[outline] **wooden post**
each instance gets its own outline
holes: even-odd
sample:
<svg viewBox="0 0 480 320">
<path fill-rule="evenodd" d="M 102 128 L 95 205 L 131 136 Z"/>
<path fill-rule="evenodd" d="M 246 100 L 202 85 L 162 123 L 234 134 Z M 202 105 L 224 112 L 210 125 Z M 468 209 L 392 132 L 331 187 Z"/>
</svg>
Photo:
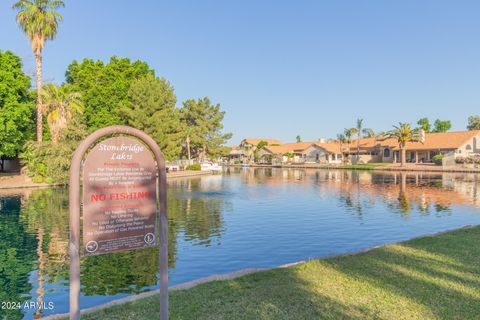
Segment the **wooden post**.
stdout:
<svg viewBox="0 0 480 320">
<path fill-rule="evenodd" d="M 74 154 L 72 159 L 70 171 L 69 194 L 69 234 L 70 280 L 70 320 L 80 320 L 80 256 L 79 252 L 80 248 L 80 177 L 82 160 L 85 154 L 98 139 L 105 136 L 115 134 L 121 134 L 133 136 L 139 139 L 148 146 L 153 153 L 156 161 L 158 174 L 157 183 L 157 196 L 160 226 L 160 244 L 159 248 L 160 270 L 160 320 L 168 320 L 168 227 L 167 206 L 166 202 L 167 196 L 167 192 L 165 163 L 163 155 L 155 141 L 145 133 L 139 130 L 125 126 L 112 126 L 100 129 L 91 134 L 79 145 Z"/>
</svg>

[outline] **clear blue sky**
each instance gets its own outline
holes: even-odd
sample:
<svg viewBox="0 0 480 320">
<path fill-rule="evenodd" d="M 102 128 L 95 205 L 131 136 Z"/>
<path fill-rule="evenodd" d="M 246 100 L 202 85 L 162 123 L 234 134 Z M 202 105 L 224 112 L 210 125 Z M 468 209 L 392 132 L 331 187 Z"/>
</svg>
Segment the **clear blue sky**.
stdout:
<svg viewBox="0 0 480 320">
<path fill-rule="evenodd" d="M 452 120 L 454 130 L 464 130 L 469 115 L 480 113 L 480 1 L 451 0 L 343 1 L 222 1 L 163 1 L 65 0 L 66 8 L 61 11 L 64 17 L 57 40 L 47 43 L 44 53 L 44 79 L 62 83 L 67 65 L 75 59 L 89 58 L 107 60 L 113 55 L 146 61 L 161 76 L 167 78 L 175 88 L 179 103 L 185 99 L 207 96 L 220 103 L 226 112 L 225 130 L 235 133 L 231 143 L 236 143 L 244 137 L 269 137 L 291 142 L 299 133 L 305 141 L 333 137 L 344 128 L 354 126 L 356 117 L 364 118 L 364 126 L 386 131 L 399 121 L 415 122 L 422 116 Z M 23 58 L 25 71 L 33 76 L 34 60 L 28 42 L 15 23 L 15 12 L 10 9 L 12 1 L 2 0 L 0 6 L 0 50 L 11 50 Z"/>
</svg>

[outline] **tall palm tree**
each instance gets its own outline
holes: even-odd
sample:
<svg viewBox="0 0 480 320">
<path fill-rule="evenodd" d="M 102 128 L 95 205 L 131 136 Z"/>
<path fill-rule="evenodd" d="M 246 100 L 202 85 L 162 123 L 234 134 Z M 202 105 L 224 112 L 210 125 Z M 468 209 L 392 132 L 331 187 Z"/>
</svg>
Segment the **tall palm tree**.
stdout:
<svg viewBox="0 0 480 320">
<path fill-rule="evenodd" d="M 350 148 L 351 140 L 352 136 L 356 133 L 356 128 L 346 128 L 345 130 L 344 128 L 344 133 L 347 144 L 347 148 L 349 154 L 350 152 Z"/>
<path fill-rule="evenodd" d="M 340 145 L 340 151 L 342 155 L 342 160 L 344 163 L 343 149 L 343 145 L 346 141 L 346 138 L 344 134 L 337 134 L 337 138 L 336 140 Z"/>
<path fill-rule="evenodd" d="M 411 141 L 419 141 L 420 137 L 419 130 L 411 128 L 410 124 L 406 123 L 399 123 L 399 126 L 394 126 L 393 125 L 394 129 L 386 133 L 386 137 L 396 139 L 399 145 L 401 152 L 401 166 L 404 166 L 406 162 L 406 144 Z"/>
<path fill-rule="evenodd" d="M 360 148 L 360 140 L 362 132 L 363 126 L 363 119 L 359 118 L 357 120 L 357 124 L 355 130 L 356 130 L 357 138 L 357 161 L 359 160 Z"/>
<path fill-rule="evenodd" d="M 42 53 L 46 40 L 53 40 L 58 32 L 58 24 L 62 21 L 62 17 L 57 10 L 61 7 L 65 6 L 63 1 L 59 0 L 20 0 L 11 7 L 18 11 L 16 18 L 17 23 L 28 38 L 31 44 L 32 50 L 35 55 L 36 65 L 36 76 L 37 102 L 36 106 L 37 112 L 37 141 L 41 143 L 42 139 L 43 122 L 42 103 Z"/>
<path fill-rule="evenodd" d="M 74 112 L 79 113 L 83 112 L 83 105 L 80 93 L 71 91 L 69 87 L 64 85 L 62 86 L 57 86 L 53 84 L 47 84 L 42 93 L 42 98 L 44 102 L 45 111 L 47 112 L 47 120 L 51 135 L 52 142 L 54 143 L 58 142 L 60 131 L 66 127 L 71 119 Z"/>
</svg>

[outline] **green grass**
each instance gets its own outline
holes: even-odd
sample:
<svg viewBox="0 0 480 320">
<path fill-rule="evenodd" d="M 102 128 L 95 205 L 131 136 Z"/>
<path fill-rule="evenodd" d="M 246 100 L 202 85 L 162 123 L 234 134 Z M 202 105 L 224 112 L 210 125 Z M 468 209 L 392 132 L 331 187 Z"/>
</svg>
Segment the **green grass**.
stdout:
<svg viewBox="0 0 480 320">
<path fill-rule="evenodd" d="M 364 253 L 313 261 L 293 267 L 256 273 L 232 280 L 211 282 L 186 290 L 170 292 L 170 319 L 177 319 L 392 319 L 480 319 L 480 226 L 447 233 L 438 236 L 421 238 L 402 243 L 383 247 Z M 81 319 L 99 320 L 120 319 L 158 319 L 158 295 L 84 316 Z"/>
<path fill-rule="evenodd" d="M 365 164 L 347 165 L 343 165 L 338 168 L 344 169 L 361 170 L 372 170 L 376 168 L 377 167 L 379 167 L 387 165 L 389 163 L 367 163 Z"/>
</svg>

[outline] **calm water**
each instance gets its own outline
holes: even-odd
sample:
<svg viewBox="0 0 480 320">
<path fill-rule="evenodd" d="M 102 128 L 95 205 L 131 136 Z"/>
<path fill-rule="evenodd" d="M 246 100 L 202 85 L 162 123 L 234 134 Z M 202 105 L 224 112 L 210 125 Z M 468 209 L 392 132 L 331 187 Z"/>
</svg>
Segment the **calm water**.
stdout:
<svg viewBox="0 0 480 320">
<path fill-rule="evenodd" d="M 380 173 L 319 170 L 270 169 L 230 169 L 219 175 L 169 181 L 168 201 L 170 218 L 169 243 L 170 284 L 177 284 L 209 275 L 225 273 L 253 267 L 271 267 L 291 262 L 355 251 L 369 247 L 469 225 L 480 225 L 480 176 L 472 174 L 456 174 Z M 22 191 L 0 191 L 0 301 L 42 301 L 54 303 L 54 310 L 45 310 L 43 315 L 68 312 L 68 194 L 64 188 Z M 158 256 L 155 249 L 144 249 L 81 259 L 82 286 L 81 307 L 85 308 L 157 287 Z M 40 315 L 28 310 L 0 310 L 0 319 L 30 319 Z"/>
</svg>

